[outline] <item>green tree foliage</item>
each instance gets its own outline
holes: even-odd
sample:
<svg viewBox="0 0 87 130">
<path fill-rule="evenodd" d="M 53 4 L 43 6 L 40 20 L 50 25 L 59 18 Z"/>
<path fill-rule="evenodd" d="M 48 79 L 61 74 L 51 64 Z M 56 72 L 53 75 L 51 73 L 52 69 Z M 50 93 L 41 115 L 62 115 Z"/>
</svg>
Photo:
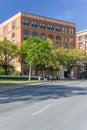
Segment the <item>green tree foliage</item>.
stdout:
<svg viewBox="0 0 87 130">
<path fill-rule="evenodd" d="M 54 50 L 53 49 L 53 54 L 55 58 L 55 61 L 57 61 L 56 64 L 58 63 L 59 66 L 66 67 L 67 68 L 68 76 L 73 66 L 75 66 L 77 60 L 78 61 L 84 61 L 86 57 L 87 56 L 85 56 L 83 51 L 79 49 L 71 49 L 59 48 Z"/>
<path fill-rule="evenodd" d="M 0 67 L 1 67 L 5 70 L 5 74 L 7 75 L 9 70 L 13 68 L 13 66 L 11 64 L 12 60 L 16 58 L 18 55 L 18 51 L 19 51 L 17 46 L 13 44 L 9 41 L 7 40 L 3 40 L 5 41 L 0 41 Z"/>
<path fill-rule="evenodd" d="M 52 58 L 50 45 L 50 41 L 48 40 L 43 40 L 37 37 L 29 37 L 27 41 L 25 41 L 22 45 L 22 54 L 21 52 L 22 56 L 23 57 L 24 57 L 26 63 L 28 64 L 32 61 L 34 65 L 43 64 L 41 65 L 46 64 L 52 59 L 50 58 Z"/>
<path fill-rule="evenodd" d="M 4 69 L 0 67 L 0 75 L 3 75 L 4 73 Z"/>
</svg>

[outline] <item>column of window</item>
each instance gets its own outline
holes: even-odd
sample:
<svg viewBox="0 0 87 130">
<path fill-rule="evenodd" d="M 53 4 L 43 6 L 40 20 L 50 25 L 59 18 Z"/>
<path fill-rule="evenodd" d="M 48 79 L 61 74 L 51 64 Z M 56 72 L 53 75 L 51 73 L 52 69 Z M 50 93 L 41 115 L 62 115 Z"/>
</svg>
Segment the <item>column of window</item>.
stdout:
<svg viewBox="0 0 87 130">
<path fill-rule="evenodd" d="M 32 27 L 37 27 L 37 22 L 36 21 L 32 21 Z"/>
<path fill-rule="evenodd" d="M 74 39 L 72 38 L 70 38 L 70 42 L 74 42 Z"/>
<path fill-rule="evenodd" d="M 63 41 L 66 42 L 69 40 L 66 38 L 64 38 Z"/>
<path fill-rule="evenodd" d="M 72 44 L 70 44 L 70 48 L 73 49 L 74 47 L 74 45 Z"/>
<path fill-rule="evenodd" d="M 64 48 L 67 48 L 68 46 L 68 44 L 66 43 L 64 43 Z"/>
<path fill-rule="evenodd" d="M 25 35 L 29 35 L 29 31 L 27 30 L 23 30 L 23 34 Z"/>
<path fill-rule="evenodd" d="M 61 45 L 60 41 L 59 43 L 58 41 L 56 44 L 56 47 L 60 47 Z"/>
<path fill-rule="evenodd" d="M 12 22 L 12 29 L 16 28 L 15 27 L 15 22 Z"/>
<path fill-rule="evenodd" d="M 81 36 L 77 38 L 79 39 L 77 40 L 82 41 L 83 40 L 83 36 Z"/>
<path fill-rule="evenodd" d="M 60 36 L 56 36 L 56 40 L 61 40 L 61 37 Z"/>
<path fill-rule="evenodd" d="M 15 39 L 14 41 L 15 33 L 14 31 L 11 35 L 12 37 L 12 44 L 15 44 Z"/>
<path fill-rule="evenodd" d="M 87 35 L 85 35 L 85 40 L 87 40 Z"/>
<path fill-rule="evenodd" d="M 80 42 L 79 44 L 79 48 L 82 48 L 83 46 L 83 42 Z"/>
<path fill-rule="evenodd" d="M 40 22 L 40 27 L 41 29 L 45 29 L 46 25 L 44 23 Z"/>
<path fill-rule="evenodd" d="M 74 29 L 70 28 L 69 27 L 69 32 L 70 34 L 74 34 Z"/>
<path fill-rule="evenodd" d="M 49 33 L 48 38 L 53 39 L 53 35 L 51 33 L 50 35 Z"/>
<path fill-rule="evenodd" d="M 53 25 L 49 24 L 48 25 L 48 30 L 53 30 Z"/>
<path fill-rule="evenodd" d="M 3 29 L 3 31 L 5 34 L 7 30 L 6 25 Z"/>
<path fill-rule="evenodd" d="M 23 25 L 28 26 L 29 26 L 29 21 L 27 19 L 23 19 Z"/>
<path fill-rule="evenodd" d="M 34 36 L 38 36 L 37 33 L 38 32 L 33 32 L 32 35 L 32 36 L 36 37 Z"/>
<path fill-rule="evenodd" d="M 26 41 L 28 38 L 29 37 L 26 37 L 22 40 Z"/>
<path fill-rule="evenodd" d="M 12 40 L 12 44 L 15 44 L 15 40 Z"/>
<path fill-rule="evenodd" d="M 56 26 L 55 28 L 57 32 L 60 32 L 60 26 Z"/>
<path fill-rule="evenodd" d="M 64 28 L 63 26 L 62 31 L 63 33 L 67 33 L 67 28 Z"/>
<path fill-rule="evenodd" d="M 24 36 L 29 36 L 29 31 L 27 30 L 23 30 L 23 32 Z M 28 38 L 29 37 L 24 37 L 24 39 L 22 40 L 27 40 Z"/>
<path fill-rule="evenodd" d="M 16 37 L 15 36 L 15 32 L 12 33 L 12 38 Z"/>
<path fill-rule="evenodd" d="M 40 38 L 46 38 L 46 35 L 43 33 L 41 33 L 40 36 Z"/>
</svg>

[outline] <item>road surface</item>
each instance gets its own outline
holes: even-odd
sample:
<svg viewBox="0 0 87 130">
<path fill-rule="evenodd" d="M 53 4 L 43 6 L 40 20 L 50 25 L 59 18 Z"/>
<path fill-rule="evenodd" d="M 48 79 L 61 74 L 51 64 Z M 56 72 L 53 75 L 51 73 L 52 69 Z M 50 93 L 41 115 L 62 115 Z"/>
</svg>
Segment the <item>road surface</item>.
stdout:
<svg viewBox="0 0 87 130">
<path fill-rule="evenodd" d="M 0 93 L 0 130 L 87 130 L 87 81 L 85 80 L 80 80 L 76 81 L 60 81 L 57 83 L 51 83 L 40 85 L 29 86 L 27 85 L 23 88 L 17 90 L 13 90 L 6 92 Z"/>
</svg>

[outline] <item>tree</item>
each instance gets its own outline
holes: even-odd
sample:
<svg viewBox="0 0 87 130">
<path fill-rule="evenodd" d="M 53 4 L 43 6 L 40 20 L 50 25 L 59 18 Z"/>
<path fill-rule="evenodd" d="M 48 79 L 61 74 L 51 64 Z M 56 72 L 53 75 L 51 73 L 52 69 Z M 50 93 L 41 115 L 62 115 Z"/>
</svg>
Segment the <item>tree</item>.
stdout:
<svg viewBox="0 0 87 130">
<path fill-rule="evenodd" d="M 31 62 L 32 64 L 32 65 L 36 67 L 36 71 L 39 67 L 39 69 L 44 67 L 49 63 L 52 58 L 51 51 L 52 46 L 51 45 L 51 41 L 49 39 L 45 40 L 41 39 L 37 37 L 31 37 L 33 36 L 29 37 L 27 41 L 23 42 L 22 46 L 21 57 L 23 57 L 22 63 L 29 65 L 30 65 L 29 70 L 29 79 L 30 81 L 31 73 Z"/>
<path fill-rule="evenodd" d="M 5 75 L 9 74 L 8 73 L 8 70 L 12 68 L 14 67 L 11 65 L 12 60 L 16 58 L 18 56 L 18 52 L 19 50 L 17 46 L 17 45 L 12 44 L 10 41 L 6 40 L 2 41 L 0 41 L 0 65 L 5 71 Z"/>
<path fill-rule="evenodd" d="M 69 74 L 71 71 L 72 67 L 74 67 L 76 63 L 76 61 L 82 61 L 87 57 L 85 56 L 83 51 L 79 49 L 71 49 L 59 48 L 57 49 L 56 49 L 54 54 L 55 56 L 56 62 L 57 60 L 59 64 L 62 65 L 62 66 L 67 68 L 67 75 L 69 79 Z"/>
<path fill-rule="evenodd" d="M 37 37 L 31 37 L 33 36 L 29 37 L 27 41 L 25 41 L 22 45 L 22 54 L 25 55 L 26 55 L 25 60 L 26 63 L 28 64 L 32 61 L 34 65 L 43 64 L 41 65 L 46 64 L 51 60 L 52 57 L 51 56 L 51 49 L 49 45 L 49 41 L 47 40 L 43 40 Z"/>
</svg>

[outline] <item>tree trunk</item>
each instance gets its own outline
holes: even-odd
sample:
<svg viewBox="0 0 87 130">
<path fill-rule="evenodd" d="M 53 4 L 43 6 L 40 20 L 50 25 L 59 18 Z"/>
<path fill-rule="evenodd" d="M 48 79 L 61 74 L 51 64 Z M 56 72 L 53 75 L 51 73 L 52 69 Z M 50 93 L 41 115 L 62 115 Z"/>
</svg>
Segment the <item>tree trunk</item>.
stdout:
<svg viewBox="0 0 87 130">
<path fill-rule="evenodd" d="M 67 66 L 67 78 L 70 79 L 71 78 L 70 75 L 71 74 L 71 70 L 73 66 L 72 67 L 69 63 Z"/>
<path fill-rule="evenodd" d="M 5 71 L 5 75 L 9 75 L 8 74 L 7 68 L 8 68 L 7 64 L 4 64 L 3 67 Z"/>
</svg>

